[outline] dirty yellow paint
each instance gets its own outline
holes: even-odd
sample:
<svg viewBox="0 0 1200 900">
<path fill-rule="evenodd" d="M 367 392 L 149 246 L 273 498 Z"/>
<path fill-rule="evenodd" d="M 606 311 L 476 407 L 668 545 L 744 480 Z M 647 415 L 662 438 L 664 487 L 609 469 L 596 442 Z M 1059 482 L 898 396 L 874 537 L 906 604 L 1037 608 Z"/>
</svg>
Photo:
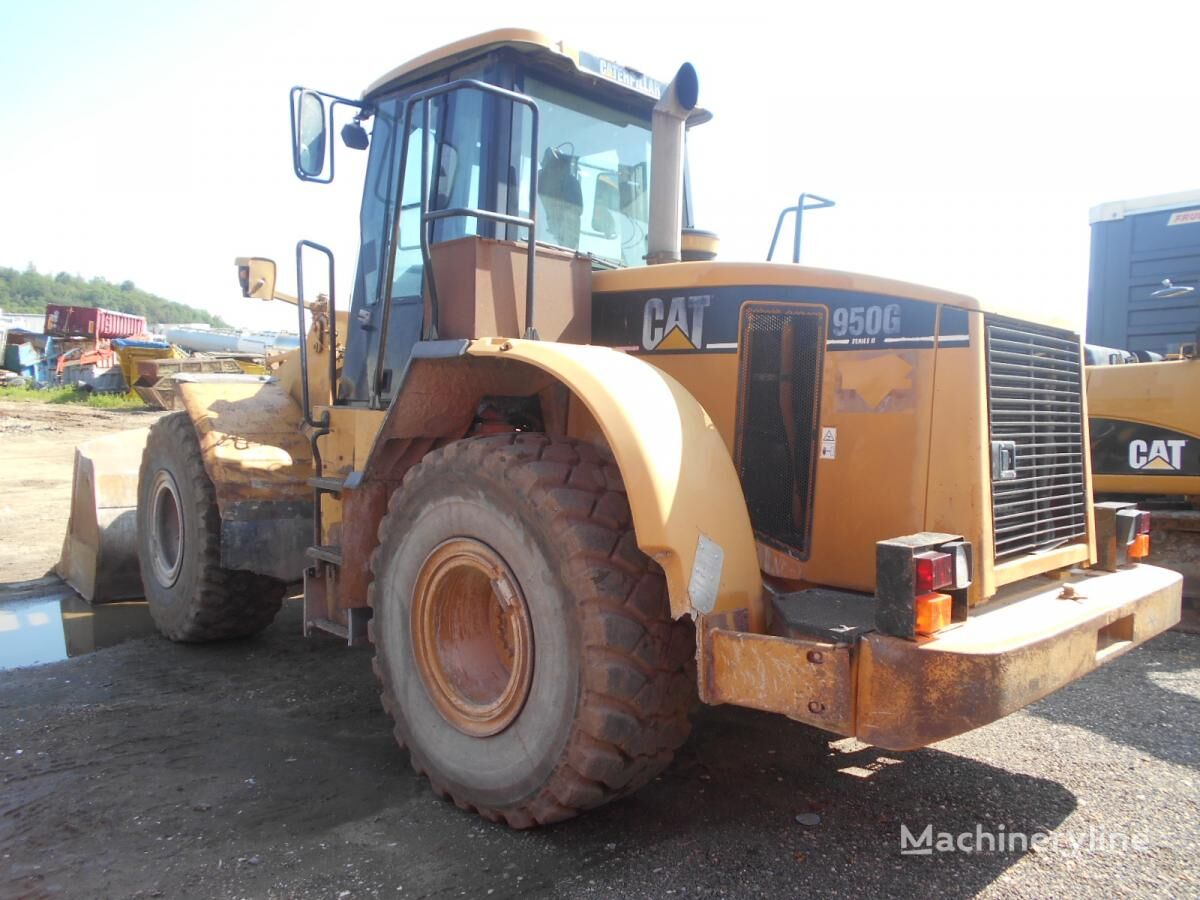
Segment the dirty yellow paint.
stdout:
<svg viewBox="0 0 1200 900">
<path fill-rule="evenodd" d="M 215 488 L 218 504 L 223 514 L 228 503 L 246 500 L 282 501 L 312 499 L 306 480 L 312 475 L 311 447 L 302 430 L 302 417 L 299 407 L 277 382 L 232 383 L 184 383 L 178 385 L 180 403 L 194 423 L 205 468 Z"/>
<path fill-rule="evenodd" d="M 914 363 L 899 353 L 886 353 L 876 356 L 860 356 L 851 362 L 840 367 L 840 390 L 854 393 L 863 400 L 869 410 L 877 410 L 884 399 L 895 393 L 911 392 Z"/>
</svg>

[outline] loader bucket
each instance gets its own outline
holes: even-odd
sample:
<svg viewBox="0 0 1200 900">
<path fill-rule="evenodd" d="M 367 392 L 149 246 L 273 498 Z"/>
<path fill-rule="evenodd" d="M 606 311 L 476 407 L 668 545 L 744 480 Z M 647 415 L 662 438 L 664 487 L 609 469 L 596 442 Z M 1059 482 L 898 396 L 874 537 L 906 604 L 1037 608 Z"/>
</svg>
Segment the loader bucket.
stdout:
<svg viewBox="0 0 1200 900">
<path fill-rule="evenodd" d="M 56 573 L 89 602 L 102 603 L 143 597 L 138 559 L 136 515 L 139 468 L 149 429 L 141 428 L 89 440 L 79 445 L 75 453 L 70 515 L 61 558 L 56 567 Z"/>
</svg>

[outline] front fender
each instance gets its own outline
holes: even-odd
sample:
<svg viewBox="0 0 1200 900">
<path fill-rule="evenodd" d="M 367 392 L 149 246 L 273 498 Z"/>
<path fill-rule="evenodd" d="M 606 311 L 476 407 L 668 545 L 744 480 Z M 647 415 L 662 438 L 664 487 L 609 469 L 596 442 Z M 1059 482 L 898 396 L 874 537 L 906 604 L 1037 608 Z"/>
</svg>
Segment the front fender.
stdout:
<svg viewBox="0 0 1200 900">
<path fill-rule="evenodd" d="M 532 365 L 556 377 L 578 397 L 599 425 L 615 457 L 626 487 L 639 548 L 654 559 L 665 573 L 673 616 L 748 611 L 750 630 L 763 630 L 762 585 L 753 534 L 739 478 L 724 442 L 703 407 L 679 382 L 660 370 L 632 356 L 603 347 L 522 340 L 486 339 L 474 341 L 466 351 L 472 356 L 510 359 Z"/>
<path fill-rule="evenodd" d="M 221 520 L 221 565 L 228 569 L 243 569 L 290 582 L 301 579 L 306 563 L 305 550 L 312 542 L 313 493 L 306 480 L 312 475 L 311 447 L 302 430 L 303 417 L 298 405 L 274 379 L 245 377 L 231 380 L 207 380 L 201 375 L 178 383 L 180 405 L 194 423 L 205 469 L 213 484 Z"/>
</svg>

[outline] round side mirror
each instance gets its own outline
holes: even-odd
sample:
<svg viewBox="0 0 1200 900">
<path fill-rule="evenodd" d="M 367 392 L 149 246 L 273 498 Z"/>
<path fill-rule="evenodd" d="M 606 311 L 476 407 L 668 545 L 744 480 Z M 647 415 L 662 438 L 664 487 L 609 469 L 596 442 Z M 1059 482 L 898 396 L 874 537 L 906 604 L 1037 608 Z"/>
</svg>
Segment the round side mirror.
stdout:
<svg viewBox="0 0 1200 900">
<path fill-rule="evenodd" d="M 358 150 L 366 150 L 369 145 L 369 138 L 366 131 L 362 125 L 357 122 L 351 122 L 343 126 L 341 133 L 342 141 L 349 149 Z"/>
</svg>

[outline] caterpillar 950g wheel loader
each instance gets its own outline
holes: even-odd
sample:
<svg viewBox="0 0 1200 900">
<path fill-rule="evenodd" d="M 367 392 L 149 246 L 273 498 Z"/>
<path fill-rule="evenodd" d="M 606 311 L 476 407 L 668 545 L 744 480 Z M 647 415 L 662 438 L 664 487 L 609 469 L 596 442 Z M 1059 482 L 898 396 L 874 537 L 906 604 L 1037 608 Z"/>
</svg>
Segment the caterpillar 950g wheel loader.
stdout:
<svg viewBox="0 0 1200 900">
<path fill-rule="evenodd" d="M 716 237 L 694 229 L 684 159 L 686 130 L 708 121 L 688 64 L 668 84 L 524 30 L 476 36 L 399 66 L 352 100 L 298 88 L 292 92 L 294 170 L 305 181 L 332 178 L 334 115 L 344 115 L 343 143 L 369 153 L 360 215 L 362 241 L 348 316 L 331 293 L 300 350 L 271 381 L 181 383 L 182 412 L 153 426 L 139 471 L 136 516 L 142 582 L 162 631 L 182 641 L 253 632 L 271 617 L 282 582 L 303 577 L 305 627 L 375 647 L 375 666 L 397 738 L 440 794 L 514 828 L 554 822 L 633 791 L 664 768 L 688 734 L 693 699 L 762 709 L 893 750 L 920 747 L 1007 715 L 1168 628 L 1179 618 L 1180 576 L 1140 563 L 1139 515 L 1092 506 L 1081 343 L 1077 334 L 986 313 L 971 298 L 887 279 L 783 264 L 715 262 Z M 245 295 L 275 297 L 275 264 L 250 257 L 238 262 Z"/>
</svg>

